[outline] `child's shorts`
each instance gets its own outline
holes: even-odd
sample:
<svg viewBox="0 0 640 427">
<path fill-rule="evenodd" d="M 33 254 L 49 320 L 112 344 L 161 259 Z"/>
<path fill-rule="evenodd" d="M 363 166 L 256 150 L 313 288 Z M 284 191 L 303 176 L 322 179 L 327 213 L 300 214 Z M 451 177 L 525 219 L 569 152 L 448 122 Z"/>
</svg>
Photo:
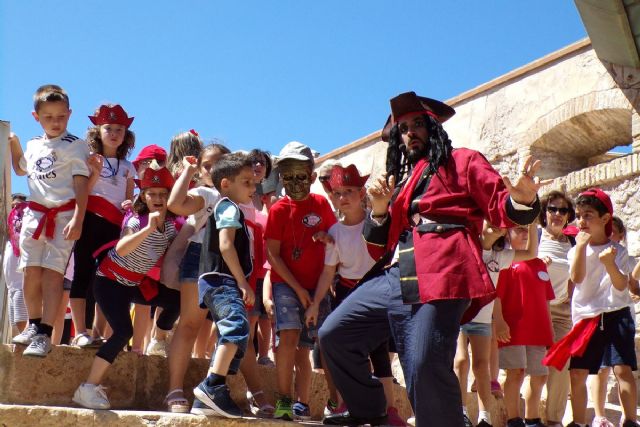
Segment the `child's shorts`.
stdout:
<svg viewBox="0 0 640 427">
<path fill-rule="evenodd" d="M 491 323 L 469 322 L 462 325 L 460 331 L 468 336 L 481 336 L 490 337 L 492 334 L 492 327 Z"/>
<path fill-rule="evenodd" d="M 572 357 L 568 369 L 588 369 L 590 374 L 597 374 L 600 366 L 608 366 L 625 365 L 630 366 L 633 371 L 637 370 L 637 362 L 634 339 L 635 331 L 635 323 L 629 307 L 600 315 L 600 322 L 590 340 L 582 357 Z"/>
<path fill-rule="evenodd" d="M 309 328 L 305 324 L 305 310 L 293 289 L 285 283 L 275 283 L 273 286 L 273 293 L 276 317 L 276 333 L 285 330 L 301 330 L 298 346 L 310 349 L 314 347 L 314 342 L 318 335 L 318 331 L 329 314 L 330 310 L 329 300 L 326 297 L 320 304 L 317 323 Z M 313 291 L 309 294 L 313 299 Z"/>
<path fill-rule="evenodd" d="M 75 242 L 72 240 L 64 240 L 63 231 L 73 216 L 74 210 L 60 212 L 56 215 L 55 222 L 55 230 L 53 239 L 47 239 L 44 228 L 38 240 L 32 239 L 41 217 L 45 214 L 39 212 L 35 212 L 27 208 L 24 212 L 22 227 L 20 237 L 21 258 L 18 268 L 22 270 L 26 267 L 36 266 L 46 268 L 64 274 Z"/>
<path fill-rule="evenodd" d="M 542 376 L 548 374 L 548 368 L 541 363 L 546 353 L 546 346 L 513 345 L 499 348 L 499 365 L 500 369 L 525 369 L 526 374 L 534 376 Z"/>
<path fill-rule="evenodd" d="M 24 294 L 22 289 L 9 289 L 8 292 L 9 316 L 9 322 L 12 326 L 20 322 L 28 322 L 28 314 L 26 306 L 24 299 Z"/>
<path fill-rule="evenodd" d="M 199 276 L 199 266 L 202 243 L 191 242 L 190 241 L 180 265 L 179 277 L 180 282 L 187 281 L 197 281 Z"/>
</svg>

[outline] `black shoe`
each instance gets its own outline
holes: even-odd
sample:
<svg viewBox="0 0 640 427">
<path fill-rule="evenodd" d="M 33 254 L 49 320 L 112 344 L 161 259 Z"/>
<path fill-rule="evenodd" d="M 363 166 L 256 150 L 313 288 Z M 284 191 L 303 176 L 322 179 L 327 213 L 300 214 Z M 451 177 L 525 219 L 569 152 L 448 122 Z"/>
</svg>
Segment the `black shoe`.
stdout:
<svg viewBox="0 0 640 427">
<path fill-rule="evenodd" d="M 228 418 L 242 418 L 243 412 L 232 399 L 227 385 L 225 384 L 209 387 L 206 383 L 206 379 L 193 389 L 193 391 L 196 398 L 207 407 L 219 415 Z"/>
<path fill-rule="evenodd" d="M 385 425 L 387 422 L 387 416 L 385 415 L 377 417 L 373 417 L 365 418 L 355 417 L 350 415 L 349 411 L 345 411 L 345 412 L 334 414 L 327 416 L 323 419 L 323 424 L 328 425 L 353 426 L 357 426 L 361 425 L 368 424 L 372 426 L 376 426 Z"/>
<path fill-rule="evenodd" d="M 635 421 L 629 420 L 625 420 L 623 424 L 622 423 L 622 427 L 638 427 L 640 424 L 639 424 Z"/>
<path fill-rule="evenodd" d="M 487 421 L 483 419 L 478 423 L 476 427 L 493 427 L 492 425 L 487 422 Z"/>
<path fill-rule="evenodd" d="M 517 418 L 513 418 L 508 420 L 507 423 L 507 427 L 525 427 L 525 423 L 523 419 L 518 417 Z"/>
<path fill-rule="evenodd" d="M 473 427 L 473 424 L 469 418 L 466 414 L 463 414 L 464 420 L 464 426 L 467 427 Z"/>
</svg>

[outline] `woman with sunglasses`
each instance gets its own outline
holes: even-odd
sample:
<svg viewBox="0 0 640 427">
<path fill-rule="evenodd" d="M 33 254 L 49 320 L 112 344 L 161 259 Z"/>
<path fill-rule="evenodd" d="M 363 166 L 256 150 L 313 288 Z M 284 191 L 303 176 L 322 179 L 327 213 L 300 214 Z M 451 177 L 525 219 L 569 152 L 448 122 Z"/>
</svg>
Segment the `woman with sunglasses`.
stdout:
<svg viewBox="0 0 640 427">
<path fill-rule="evenodd" d="M 555 299 L 551 301 L 549 309 L 553 326 L 554 342 L 564 337 L 572 329 L 571 310 L 570 300 L 573 286 L 569 279 L 569 264 L 566 256 L 574 243 L 574 239 L 564 233 L 566 228 L 575 218 L 575 212 L 572 201 L 566 194 L 560 191 L 552 191 L 541 199 L 540 223 L 542 227 L 538 252 L 538 257 L 546 262 L 555 295 Z M 548 426 L 562 426 L 561 422 L 565 412 L 570 383 L 568 368 L 566 365 L 561 372 L 550 366 L 547 384 L 547 396 L 546 417 Z"/>
</svg>

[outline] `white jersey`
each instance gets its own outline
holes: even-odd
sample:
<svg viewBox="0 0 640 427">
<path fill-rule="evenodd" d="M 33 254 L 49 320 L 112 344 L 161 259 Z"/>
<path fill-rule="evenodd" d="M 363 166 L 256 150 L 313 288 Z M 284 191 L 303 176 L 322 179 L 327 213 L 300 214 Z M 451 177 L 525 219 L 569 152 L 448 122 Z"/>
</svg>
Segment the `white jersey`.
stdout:
<svg viewBox="0 0 640 427">
<path fill-rule="evenodd" d="M 28 185 L 30 193 L 29 200 L 50 208 L 60 206 L 75 198 L 75 192 L 72 178 L 77 175 L 88 177 L 90 172 L 87 163 L 89 155 L 89 148 L 85 141 L 66 132 L 57 138 L 49 139 L 46 135 L 37 137 L 28 141 L 24 155 L 20 162 L 20 167 L 27 171 Z"/>
<path fill-rule="evenodd" d="M 352 280 L 360 280 L 373 266 L 376 262 L 369 254 L 366 243 L 362 235 L 364 224 L 364 220 L 355 225 L 346 225 L 340 222 L 336 223 L 330 227 L 327 233 L 333 237 L 335 244 L 326 244 L 324 265 L 337 265 L 337 271 L 342 277 Z"/>
<path fill-rule="evenodd" d="M 135 176 L 135 170 L 131 162 L 114 158 L 106 158 L 105 156 L 102 170 L 100 176 L 92 190 L 91 195 L 99 196 L 107 200 L 119 209 L 126 198 L 127 182 L 129 178 L 133 179 Z"/>
<path fill-rule="evenodd" d="M 194 214 L 190 215 L 187 220 L 187 224 L 194 226 L 195 231 L 194 235 L 188 240 L 191 242 L 198 243 L 202 243 L 205 231 L 204 228 L 211 214 L 213 213 L 215 206 L 220 199 L 220 194 L 216 189 L 203 186 L 190 189 L 188 193 L 193 196 L 198 196 L 203 198 L 204 204 L 203 208 Z"/>
<path fill-rule="evenodd" d="M 599 258 L 599 254 L 610 246 L 614 246 L 617 251 L 615 259 L 615 263 L 622 274 L 628 275 L 630 265 L 626 248 L 615 242 L 610 241 L 603 245 L 586 245 L 586 275 L 582 282 L 575 285 L 572 301 L 572 319 L 574 324 L 583 319 L 594 317 L 602 313 L 616 311 L 632 304 L 632 301 L 627 287 L 621 291 L 614 287 L 604 265 Z M 575 256 L 576 246 L 568 252 L 568 260 L 571 265 Z"/>
<path fill-rule="evenodd" d="M 509 268 L 513 262 L 515 254 L 515 250 L 509 248 L 505 248 L 499 251 L 493 250 L 483 250 L 483 261 L 491 278 L 494 287 L 496 286 L 499 276 L 500 271 Z M 491 323 L 494 305 L 494 301 L 492 301 L 484 306 L 472 320 L 472 322 L 479 323 Z"/>
</svg>

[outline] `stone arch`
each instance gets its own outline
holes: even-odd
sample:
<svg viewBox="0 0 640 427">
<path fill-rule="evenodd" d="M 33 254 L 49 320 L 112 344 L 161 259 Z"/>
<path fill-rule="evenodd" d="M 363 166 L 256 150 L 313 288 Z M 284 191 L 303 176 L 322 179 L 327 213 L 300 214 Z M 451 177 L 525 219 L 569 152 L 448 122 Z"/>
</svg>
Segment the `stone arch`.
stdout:
<svg viewBox="0 0 640 427">
<path fill-rule="evenodd" d="M 528 148 L 528 152 L 544 162 L 543 170 L 540 174 L 542 178 L 556 178 L 608 159 L 606 153 L 615 147 L 629 145 L 632 141 L 631 121 L 633 112 L 632 106 L 618 89 L 590 93 L 566 102 L 538 119 L 526 134 L 524 147 Z"/>
</svg>

